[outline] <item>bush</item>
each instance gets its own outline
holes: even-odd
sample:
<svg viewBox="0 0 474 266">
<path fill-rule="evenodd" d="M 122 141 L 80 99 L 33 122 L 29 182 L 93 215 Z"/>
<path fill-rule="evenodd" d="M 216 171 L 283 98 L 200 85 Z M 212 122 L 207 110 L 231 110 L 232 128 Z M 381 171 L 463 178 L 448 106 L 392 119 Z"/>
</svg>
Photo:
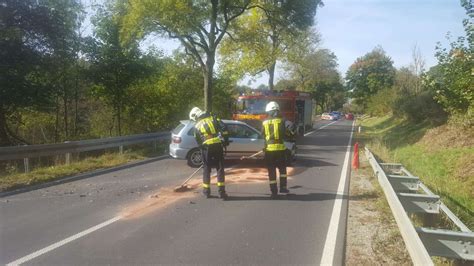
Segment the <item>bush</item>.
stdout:
<svg viewBox="0 0 474 266">
<path fill-rule="evenodd" d="M 392 108 L 396 94 L 395 90 L 391 88 L 386 88 L 388 89 L 383 89 L 379 91 L 374 95 L 370 97 L 367 103 L 367 113 L 374 116 L 383 116 L 392 112 Z"/>
<path fill-rule="evenodd" d="M 433 124 L 441 124 L 446 122 L 447 118 L 447 113 L 443 110 L 442 106 L 435 101 L 433 92 L 429 91 L 423 91 L 418 95 L 411 97 L 401 96 L 395 101 L 393 109 L 395 115 L 406 118 L 410 121 L 415 122 L 429 121 Z"/>
</svg>

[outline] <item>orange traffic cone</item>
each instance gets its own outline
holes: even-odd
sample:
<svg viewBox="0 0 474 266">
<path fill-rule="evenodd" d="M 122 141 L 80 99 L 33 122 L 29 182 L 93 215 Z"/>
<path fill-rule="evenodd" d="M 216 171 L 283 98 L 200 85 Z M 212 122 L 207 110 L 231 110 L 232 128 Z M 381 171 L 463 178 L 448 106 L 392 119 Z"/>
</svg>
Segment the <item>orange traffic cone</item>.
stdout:
<svg viewBox="0 0 474 266">
<path fill-rule="evenodd" d="M 359 169 L 359 145 L 357 141 L 354 146 L 354 152 L 352 164 L 353 169 Z"/>
</svg>

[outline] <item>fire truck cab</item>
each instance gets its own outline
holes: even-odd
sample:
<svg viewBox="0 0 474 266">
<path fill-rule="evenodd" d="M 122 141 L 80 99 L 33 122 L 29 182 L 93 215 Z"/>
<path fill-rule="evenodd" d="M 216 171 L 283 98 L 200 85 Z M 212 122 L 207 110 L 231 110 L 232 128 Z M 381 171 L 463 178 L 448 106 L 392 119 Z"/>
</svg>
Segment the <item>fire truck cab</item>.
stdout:
<svg viewBox="0 0 474 266">
<path fill-rule="evenodd" d="M 266 104 L 271 101 L 276 101 L 279 105 L 282 116 L 289 121 L 293 122 L 296 127 L 298 134 L 302 134 L 312 128 L 312 123 L 313 103 L 309 93 L 297 91 L 256 91 L 248 95 L 242 94 L 237 98 L 233 115 L 233 119 L 245 122 L 260 130 L 263 120 L 267 117 L 265 110 Z"/>
</svg>

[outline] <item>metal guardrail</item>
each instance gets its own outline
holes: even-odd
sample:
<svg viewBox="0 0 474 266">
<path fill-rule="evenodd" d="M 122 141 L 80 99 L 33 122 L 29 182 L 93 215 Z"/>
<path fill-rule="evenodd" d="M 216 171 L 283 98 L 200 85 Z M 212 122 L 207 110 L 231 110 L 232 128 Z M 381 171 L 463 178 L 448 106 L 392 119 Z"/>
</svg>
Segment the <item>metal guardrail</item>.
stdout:
<svg viewBox="0 0 474 266">
<path fill-rule="evenodd" d="M 0 161 L 5 160 L 14 160 L 23 159 L 25 166 L 25 172 L 29 172 L 28 159 L 37 157 L 50 156 L 65 154 L 67 163 L 69 162 L 70 154 L 88 151 L 99 150 L 108 148 L 119 147 L 121 152 L 124 146 L 139 143 L 148 142 L 152 142 L 169 138 L 170 134 L 169 132 L 159 132 L 157 133 L 142 134 L 134 135 L 87 140 L 75 141 L 70 141 L 63 143 L 32 145 L 4 147 L 0 147 Z"/>
<path fill-rule="evenodd" d="M 379 163 L 370 151 L 365 147 L 365 152 L 370 164 L 373 169 L 384 192 L 412 260 L 415 265 L 434 265 L 430 256 L 437 256 L 466 261 L 474 261 L 474 233 L 442 203 L 439 196 L 434 194 L 420 181 L 418 177 L 413 176 L 402 164 L 394 163 Z M 452 223 L 458 227 L 459 231 L 444 229 L 434 228 L 433 221 L 443 212 Z M 424 214 L 423 227 L 415 227 L 412 222 L 408 214 Z"/>
</svg>

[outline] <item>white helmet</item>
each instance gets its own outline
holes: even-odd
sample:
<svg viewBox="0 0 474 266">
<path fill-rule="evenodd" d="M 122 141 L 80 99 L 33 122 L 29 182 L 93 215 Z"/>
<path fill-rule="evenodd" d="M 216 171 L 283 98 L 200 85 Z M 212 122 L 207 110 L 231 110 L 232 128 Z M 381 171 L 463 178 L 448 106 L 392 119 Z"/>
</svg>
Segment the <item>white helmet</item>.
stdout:
<svg viewBox="0 0 474 266">
<path fill-rule="evenodd" d="M 279 105 L 277 105 L 279 104 L 273 101 L 272 101 L 270 102 L 266 105 L 265 111 L 267 112 L 274 111 L 279 111 L 280 109 Z"/>
<path fill-rule="evenodd" d="M 190 111 L 189 116 L 190 120 L 195 121 L 202 115 L 205 113 L 200 109 L 201 108 L 195 107 Z"/>
</svg>

